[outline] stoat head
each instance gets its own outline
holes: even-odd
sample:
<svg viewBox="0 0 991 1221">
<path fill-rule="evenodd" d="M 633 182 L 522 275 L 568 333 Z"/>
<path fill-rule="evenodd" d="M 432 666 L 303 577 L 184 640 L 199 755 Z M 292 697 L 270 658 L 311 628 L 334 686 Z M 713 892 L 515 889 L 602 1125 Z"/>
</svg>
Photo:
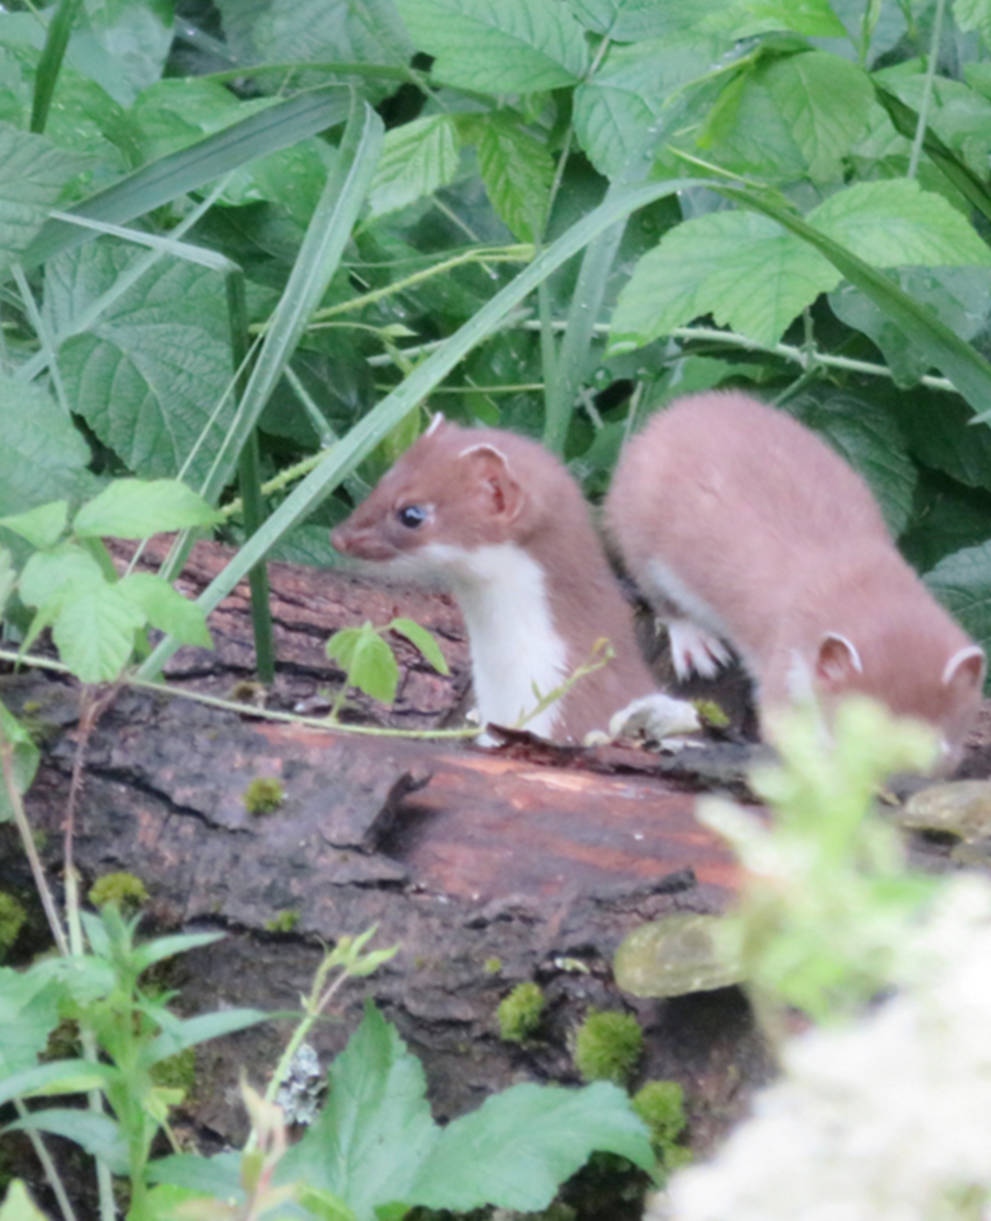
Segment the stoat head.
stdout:
<svg viewBox="0 0 991 1221">
<path fill-rule="evenodd" d="M 881 617 L 874 630 L 863 630 L 858 639 L 839 632 L 825 632 L 819 640 L 810 675 L 815 693 L 826 711 L 843 694 L 857 691 L 884 702 L 896 715 L 914 718 L 933 725 L 939 736 L 940 758 L 935 769 L 946 774 L 960 762 L 964 740 L 980 703 L 986 670 L 986 655 L 933 603 L 918 603 L 906 617 L 893 614 L 894 624 Z"/>
<path fill-rule="evenodd" d="M 417 556 L 425 565 L 450 552 L 467 553 L 489 545 L 513 542 L 525 545 L 528 534 L 536 528 L 542 512 L 538 467 L 558 467 L 557 462 L 536 443 L 500 430 L 462 428 L 439 417 L 382 478 L 367 499 L 330 535 L 333 546 L 343 553 L 366 560 L 387 561 Z"/>
</svg>

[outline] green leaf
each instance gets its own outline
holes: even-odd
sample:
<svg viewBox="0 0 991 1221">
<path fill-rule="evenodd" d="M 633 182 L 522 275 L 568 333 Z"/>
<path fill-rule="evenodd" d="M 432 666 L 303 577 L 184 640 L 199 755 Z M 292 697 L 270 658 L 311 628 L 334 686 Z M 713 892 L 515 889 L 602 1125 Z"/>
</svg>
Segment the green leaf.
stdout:
<svg viewBox="0 0 991 1221">
<path fill-rule="evenodd" d="M 844 459 L 865 477 L 879 503 L 890 531 L 896 537 L 905 529 L 912 514 L 917 477 L 916 468 L 909 455 L 898 422 L 890 412 L 854 395 L 833 393 L 820 402 L 804 398 L 788 401 L 787 410 L 805 424 L 823 435 Z"/>
<path fill-rule="evenodd" d="M 397 7 L 418 49 L 436 57 L 431 72 L 438 81 L 480 93 L 528 93 L 577 84 L 587 65 L 587 48 L 582 30 L 562 5 L 533 4 L 531 0 L 502 0 L 494 5 L 488 0 L 397 0 Z"/>
<path fill-rule="evenodd" d="M 846 31 L 827 0 L 730 0 L 726 3 L 710 7 L 705 27 L 731 31 L 737 39 L 777 30 L 789 30 L 812 37 L 846 37 Z"/>
<path fill-rule="evenodd" d="M 789 184 L 806 175 L 806 160 L 776 102 L 762 82 L 760 72 L 751 64 L 745 64 L 743 70 L 730 80 L 710 109 L 698 133 L 697 142 L 707 157 L 726 168 L 759 176 L 760 182 Z"/>
<path fill-rule="evenodd" d="M 304 1185 L 298 1189 L 298 1202 L 311 1215 L 321 1221 L 355 1221 L 355 1213 L 332 1193 Z M 405 1213 L 405 1207 L 399 1215 L 400 1219 Z M 377 1215 L 381 1221 L 381 1212 Z"/>
<path fill-rule="evenodd" d="M 85 469 L 90 460 L 89 448 L 69 417 L 39 385 L 20 383 L 0 373 L 0 513 L 19 514 L 28 508 L 66 496 L 73 497 L 81 488 L 91 486 L 93 481 Z"/>
<path fill-rule="evenodd" d="M 377 216 L 403 207 L 417 199 L 432 194 L 436 189 L 453 181 L 459 165 L 459 140 L 457 123 L 453 116 L 441 114 L 417 119 L 386 132 L 381 155 L 372 178 L 368 199 L 372 215 Z"/>
<path fill-rule="evenodd" d="M 122 478 L 114 480 L 96 497 L 81 508 L 73 519 L 73 533 L 78 537 L 96 537 L 111 536 L 130 539 L 143 539 L 162 532 L 167 532 L 194 526 L 207 526 L 221 520 L 221 516 L 181 480 L 146 480 Z"/>
<path fill-rule="evenodd" d="M 942 196 L 922 189 L 915 180 L 900 179 L 856 184 L 833 195 L 808 214 L 807 222 L 861 258 L 879 267 L 890 267 L 907 264 L 960 265 L 991 266 L 991 252 L 964 216 Z"/>
<path fill-rule="evenodd" d="M 342 629 L 333 635 L 326 644 L 327 658 L 338 661 L 346 671 L 346 683 L 357 687 L 366 694 L 382 702 L 388 703 L 394 700 L 399 678 L 398 666 L 391 649 L 372 625 L 368 621 L 359 628 Z"/>
<path fill-rule="evenodd" d="M 147 1172 L 149 1181 L 173 1186 L 223 1200 L 239 1200 L 244 1197 L 241 1182 L 241 1152 L 231 1151 L 208 1158 L 192 1154 L 181 1154 L 163 1157 L 149 1163 Z"/>
<path fill-rule="evenodd" d="M 434 636 L 417 622 L 404 616 L 393 619 L 388 626 L 390 630 L 397 632 L 410 641 L 436 671 L 444 675 L 450 674 L 448 665 Z"/>
<path fill-rule="evenodd" d="M 512 112 L 498 111 L 487 115 L 483 121 L 472 124 L 480 173 L 488 195 L 497 213 L 515 236 L 523 241 L 534 241 L 542 231 L 554 170 L 553 161 L 545 145 L 522 126 Z"/>
<path fill-rule="evenodd" d="M 164 578 L 148 573 L 132 573 L 121 580 L 117 587 L 121 593 L 141 610 L 146 620 L 151 626 L 167 633 L 181 643 L 209 648 L 213 644 L 202 608 L 179 593 Z"/>
<path fill-rule="evenodd" d="M 160 1032 L 147 1049 L 147 1055 L 150 1063 L 158 1062 L 200 1043 L 268 1021 L 271 1015 L 266 1011 L 243 1007 L 203 1014 L 187 1019 L 179 1019 L 163 1008 L 159 1013 Z"/>
<path fill-rule="evenodd" d="M 24 794 L 33 782 L 40 759 L 40 751 L 25 727 L 0 702 L 0 734 L 13 746 L 13 780 L 18 793 Z M 0 775 L 0 822 L 8 820 L 13 814 L 5 783 Z M 4 1060 L 4 1042 L 0 1038 L 0 1076 Z M 2 1026 L 2 1007 L 0 1007 L 0 1026 Z"/>
<path fill-rule="evenodd" d="M 714 212 L 682 223 L 665 234 L 657 248 L 643 257 L 619 297 L 612 321 L 611 346 L 615 349 L 638 346 L 708 313 L 719 325 L 729 325 L 765 346 L 777 342 L 794 317 L 821 293 L 834 287 L 841 276 L 823 256 L 799 243 L 770 219 L 743 212 Z"/>
<path fill-rule="evenodd" d="M 692 30 L 704 22 L 708 13 L 696 0 L 667 0 L 661 5 L 655 0 L 568 0 L 569 7 L 578 19 L 589 29 L 600 34 L 608 34 L 615 42 L 633 42 L 651 38 L 670 37 Z"/>
<path fill-rule="evenodd" d="M 37 548 L 52 547 L 59 539 L 65 527 L 68 513 L 68 504 L 64 499 L 44 504 L 23 513 L 0 518 L 0 525 L 14 532 Z"/>
<path fill-rule="evenodd" d="M 212 944 L 224 938 L 225 934 L 205 932 L 192 934 L 175 934 L 158 937 L 134 947 L 131 959 L 135 970 L 140 973 L 156 963 L 185 952 Z"/>
<path fill-rule="evenodd" d="M 62 660 L 82 683 L 96 683 L 115 680 L 129 660 L 134 646 L 135 633 L 145 622 L 143 615 L 133 603 L 122 594 L 118 586 L 105 584 L 101 584 L 63 594 L 52 628 L 52 635 Z"/>
<path fill-rule="evenodd" d="M 991 563 L 991 540 L 976 546 L 965 548 L 945 557 L 924 577 L 925 583 L 939 600 L 987 652 L 991 653 Z"/>
<path fill-rule="evenodd" d="M 51 208 L 59 201 L 68 185 L 84 164 L 81 158 L 57 148 L 45 137 L 20 131 L 8 123 L 0 122 L 0 161 L 4 171 L 0 181 L 0 269 L 19 256 L 28 246 L 42 227 Z"/>
<path fill-rule="evenodd" d="M 410 1187 L 438 1135 L 425 1097 L 426 1083 L 420 1062 L 408 1052 L 393 1026 L 367 1001 L 363 1020 L 330 1071 L 330 1086 L 325 1106 L 302 1140 L 283 1157 L 276 1172 L 280 1183 L 301 1179 L 316 1188 L 332 1192 L 352 1209 L 359 1221 L 374 1221 L 374 1206 L 395 1201 L 410 1201 Z"/>
<path fill-rule="evenodd" d="M 856 65 L 835 55 L 820 51 L 810 51 L 775 60 L 762 74 L 761 80 L 774 100 L 794 139 L 807 161 L 810 175 L 814 181 L 834 181 L 840 176 L 842 160 L 852 145 L 868 129 L 873 91 L 868 75 Z"/>
<path fill-rule="evenodd" d="M 64 593 L 75 592 L 92 587 L 97 589 L 106 585 L 104 575 L 97 561 L 85 550 L 77 544 L 67 541 L 48 551 L 34 553 L 29 559 L 22 572 L 19 584 L 19 594 L 26 605 L 39 607 L 57 602 Z"/>
<path fill-rule="evenodd" d="M 405 1202 L 462 1212 L 488 1204 L 524 1211 L 534 1211 L 548 1207 L 559 1185 L 582 1166 L 593 1151 L 612 1151 L 648 1171 L 655 1165 L 646 1128 L 632 1110 L 627 1094 L 615 1086 L 601 1081 L 580 1090 L 524 1083 L 488 1098 L 478 1110 L 448 1123 L 420 1169 Z"/>
<path fill-rule="evenodd" d="M 48 1037 L 59 1022 L 57 995 L 49 980 L 30 970 L 20 971 L 0 966 L 0 1079 L 35 1065 L 38 1057 L 45 1049 Z M 0 704 L 0 721 L 6 734 L 6 719 L 11 716 Z"/>
<path fill-rule="evenodd" d="M 954 0 L 953 7 L 954 19 L 961 30 L 968 31 L 976 28 L 987 46 L 991 46 L 991 4 L 986 0 Z"/>
<path fill-rule="evenodd" d="M 898 420 L 908 441 L 910 450 L 917 462 L 946 474 L 969 487 L 991 489 L 991 429 L 971 423 L 972 418 L 963 404 L 941 395 L 937 398 L 926 394 L 913 394 L 900 397 L 897 406 Z"/>
<path fill-rule="evenodd" d="M 171 0 L 145 0 L 141 3 L 103 3 L 87 5 L 86 18 L 74 31 L 68 52 L 68 62 L 87 77 L 100 81 L 122 106 L 130 105 L 139 90 L 158 79 L 173 39 L 173 16 Z"/>
<path fill-rule="evenodd" d="M 91 1156 L 99 1158 L 107 1164 L 113 1174 L 127 1175 L 129 1164 L 127 1141 L 117 1122 L 106 1115 L 80 1109 L 50 1108 L 32 1111 L 30 1115 L 6 1125 L 5 1131 L 39 1131 L 51 1133 L 73 1141 Z"/>
<path fill-rule="evenodd" d="M 214 411 L 231 379 L 232 364 L 222 277 L 214 271 L 179 260 L 160 261 L 148 270 L 137 283 L 116 298 L 82 334 L 72 335 L 76 319 L 84 316 L 140 255 L 117 240 L 105 240 L 53 259 L 46 268 L 46 313 L 53 333 L 71 335 L 59 348 L 59 365 L 72 409 L 83 417 L 103 443 L 115 451 L 130 471 L 143 476 L 175 476 L 189 459 L 184 475 L 191 484 L 202 480 L 223 440 L 233 414 L 232 402 Z M 202 435 L 204 439 L 192 457 L 193 447 Z"/>
<path fill-rule="evenodd" d="M 14 1072 L 0 1080 L 0 1104 L 8 1102 L 15 1098 L 39 1097 L 71 1093 L 80 1093 L 90 1089 L 100 1088 L 116 1079 L 116 1070 L 108 1065 L 77 1059 L 66 1059 L 46 1063 Z"/>
<path fill-rule="evenodd" d="M 0 1221 L 48 1221 L 45 1214 L 34 1204 L 24 1184 L 16 1179 L 11 1181 L 3 1202 L 0 1206 Z"/>
<path fill-rule="evenodd" d="M 251 37 L 254 44 L 250 57 L 263 61 L 306 63 L 321 61 L 400 65 L 405 75 L 414 50 L 390 0 L 365 0 L 358 6 L 350 0 L 269 0 L 252 26 Z M 245 10 L 244 0 L 221 5 L 226 29 L 237 22 L 238 10 Z M 363 97 L 375 102 L 379 95 L 366 78 L 360 78 Z"/>
</svg>

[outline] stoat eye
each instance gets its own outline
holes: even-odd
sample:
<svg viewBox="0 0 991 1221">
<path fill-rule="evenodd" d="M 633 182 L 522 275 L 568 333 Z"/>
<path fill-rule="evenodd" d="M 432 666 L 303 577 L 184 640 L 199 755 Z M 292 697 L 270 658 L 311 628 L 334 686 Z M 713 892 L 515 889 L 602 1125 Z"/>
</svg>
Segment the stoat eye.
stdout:
<svg viewBox="0 0 991 1221">
<path fill-rule="evenodd" d="M 396 515 L 401 524 L 410 529 L 417 529 L 426 520 L 427 514 L 424 508 L 415 504 L 405 505 L 398 509 Z"/>
</svg>

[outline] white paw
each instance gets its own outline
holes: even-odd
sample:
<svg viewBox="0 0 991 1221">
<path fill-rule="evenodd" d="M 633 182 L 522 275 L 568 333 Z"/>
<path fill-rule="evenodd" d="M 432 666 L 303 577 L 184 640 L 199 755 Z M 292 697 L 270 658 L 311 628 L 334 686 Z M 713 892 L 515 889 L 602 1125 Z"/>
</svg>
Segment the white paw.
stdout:
<svg viewBox="0 0 991 1221">
<path fill-rule="evenodd" d="M 718 638 L 688 619 L 677 619 L 668 622 L 667 627 L 673 663 L 678 679 L 683 681 L 695 673 L 706 678 L 714 678 L 720 667 L 728 663 L 731 657 L 730 649 Z"/>
<path fill-rule="evenodd" d="M 657 692 L 637 699 L 613 715 L 609 723 L 610 738 L 643 736 L 655 742 L 674 735 L 693 732 L 701 727 L 695 707 L 689 702 Z"/>
</svg>

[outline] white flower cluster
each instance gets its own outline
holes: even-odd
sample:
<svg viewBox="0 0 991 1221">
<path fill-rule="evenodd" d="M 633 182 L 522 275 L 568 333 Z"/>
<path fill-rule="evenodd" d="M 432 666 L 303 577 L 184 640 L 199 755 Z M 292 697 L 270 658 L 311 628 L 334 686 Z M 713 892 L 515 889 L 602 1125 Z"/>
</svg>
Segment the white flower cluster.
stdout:
<svg viewBox="0 0 991 1221">
<path fill-rule="evenodd" d="M 854 1024 L 812 1030 L 787 1044 L 782 1055 L 783 1079 L 756 1098 L 752 1117 L 736 1131 L 713 1161 L 675 1174 L 665 1200 L 657 1199 L 644 1216 L 651 1221 L 896 1221 L 985 1221 L 991 1217 L 991 886 L 981 878 L 967 876 L 948 881 L 897 966 L 897 992 Z"/>
</svg>

